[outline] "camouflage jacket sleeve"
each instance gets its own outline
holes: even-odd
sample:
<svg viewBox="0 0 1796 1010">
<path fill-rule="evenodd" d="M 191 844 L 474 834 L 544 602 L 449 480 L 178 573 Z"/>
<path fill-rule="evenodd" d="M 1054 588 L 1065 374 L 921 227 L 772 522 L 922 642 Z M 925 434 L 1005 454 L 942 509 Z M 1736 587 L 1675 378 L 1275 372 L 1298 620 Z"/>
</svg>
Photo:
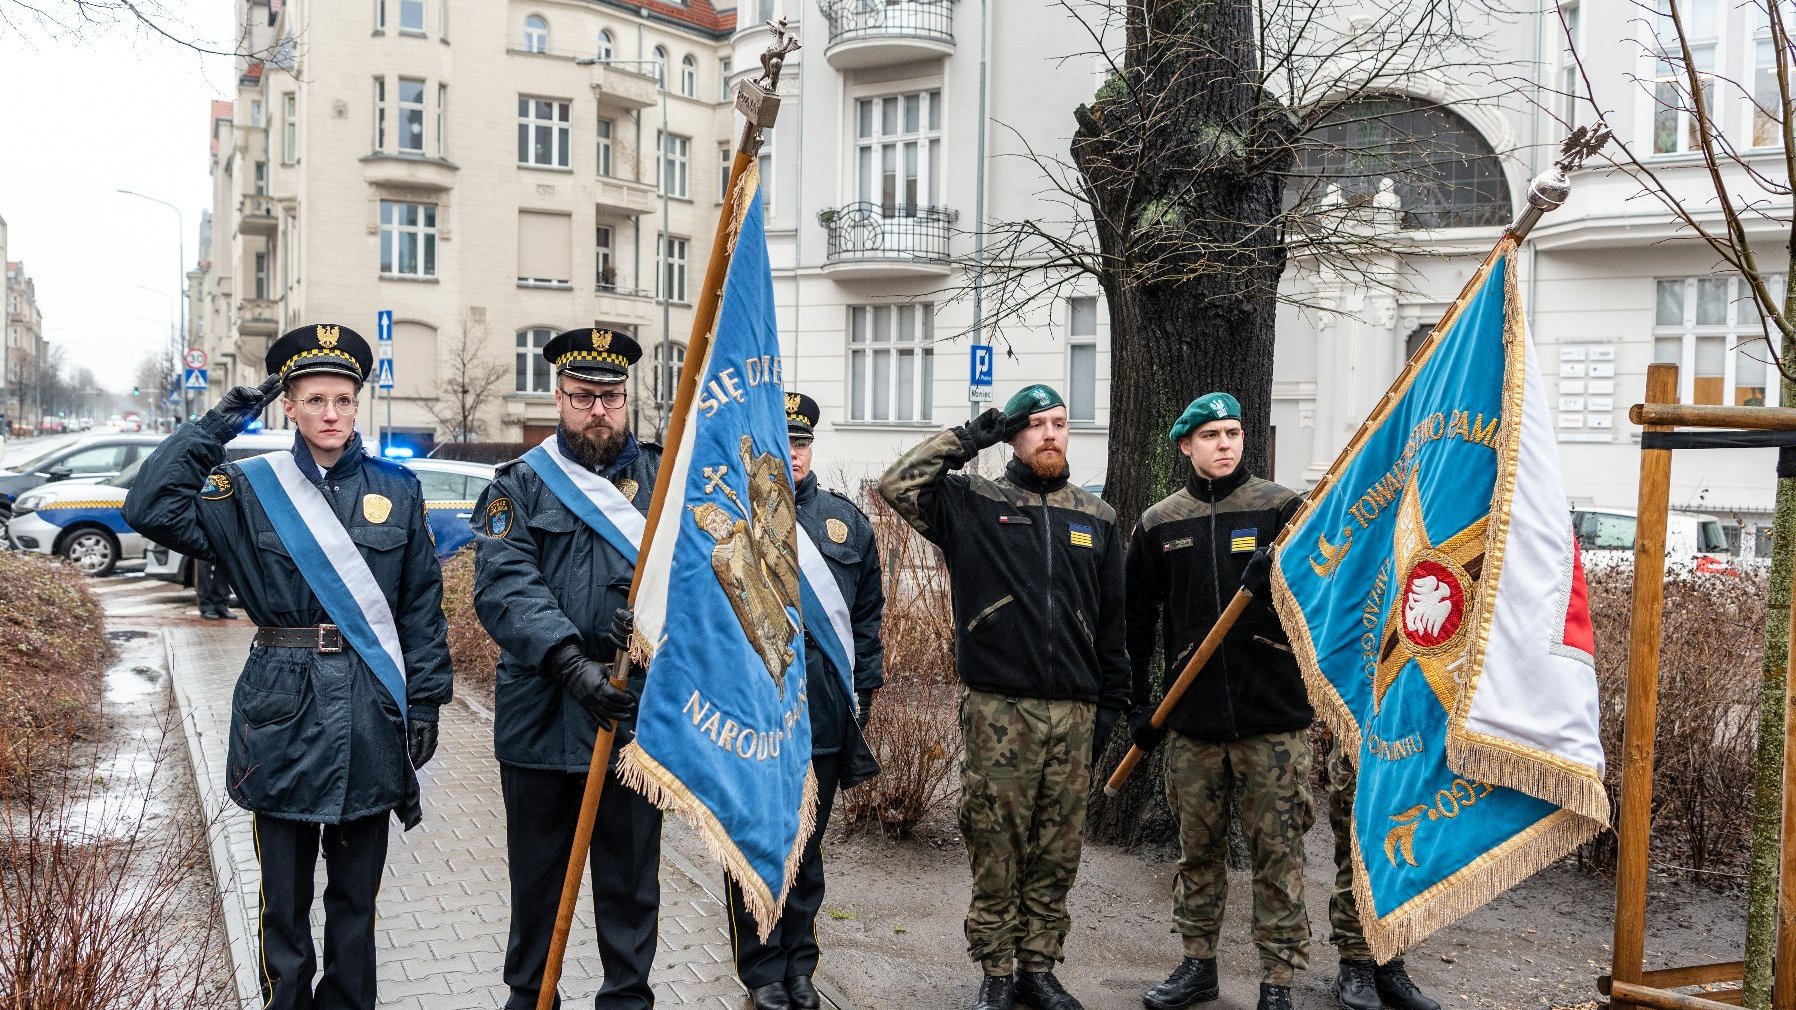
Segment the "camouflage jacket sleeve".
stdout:
<svg viewBox="0 0 1796 1010">
<path fill-rule="evenodd" d="M 939 432 L 900 457 L 879 479 L 880 494 L 909 524 L 931 542 L 944 547 L 948 518 L 957 508 L 960 496 L 965 493 L 965 479 L 951 474 L 976 455 L 956 427 Z"/>
</svg>

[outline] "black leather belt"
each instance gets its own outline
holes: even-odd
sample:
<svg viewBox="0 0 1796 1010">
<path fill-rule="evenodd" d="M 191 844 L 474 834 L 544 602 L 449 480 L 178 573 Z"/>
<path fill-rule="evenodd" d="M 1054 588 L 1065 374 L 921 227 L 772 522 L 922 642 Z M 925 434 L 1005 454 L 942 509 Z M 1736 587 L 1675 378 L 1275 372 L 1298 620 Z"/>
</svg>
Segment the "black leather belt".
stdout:
<svg viewBox="0 0 1796 1010">
<path fill-rule="evenodd" d="M 301 648 L 323 653 L 338 653 L 343 651 L 343 639 L 338 626 L 330 624 L 297 628 L 258 628 L 254 640 L 255 645 L 272 648 Z"/>
</svg>

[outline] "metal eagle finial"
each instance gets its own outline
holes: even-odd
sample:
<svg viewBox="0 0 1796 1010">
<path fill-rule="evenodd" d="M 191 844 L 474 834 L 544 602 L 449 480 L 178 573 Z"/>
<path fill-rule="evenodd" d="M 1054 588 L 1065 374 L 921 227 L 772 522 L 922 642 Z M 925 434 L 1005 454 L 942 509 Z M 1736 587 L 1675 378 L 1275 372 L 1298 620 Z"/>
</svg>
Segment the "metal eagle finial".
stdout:
<svg viewBox="0 0 1796 1010">
<path fill-rule="evenodd" d="M 771 93 L 776 91 L 784 61 L 787 55 L 801 47 L 796 35 L 788 29 L 788 18 L 782 16 L 776 21 L 765 22 L 773 38 L 772 44 L 759 56 L 764 74 L 757 80 Z"/>
<path fill-rule="evenodd" d="M 1568 172 L 1581 168 L 1586 161 L 1598 153 L 1612 137 L 1612 132 L 1604 122 L 1599 121 L 1591 127 L 1579 126 L 1562 142 L 1560 156 L 1554 163 L 1561 171 Z"/>
</svg>

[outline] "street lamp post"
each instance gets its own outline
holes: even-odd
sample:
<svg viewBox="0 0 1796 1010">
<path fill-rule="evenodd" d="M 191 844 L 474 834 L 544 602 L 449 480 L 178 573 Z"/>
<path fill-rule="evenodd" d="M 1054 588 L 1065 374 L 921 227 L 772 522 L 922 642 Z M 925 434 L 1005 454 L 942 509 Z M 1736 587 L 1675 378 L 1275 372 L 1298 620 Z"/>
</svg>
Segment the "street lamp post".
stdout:
<svg viewBox="0 0 1796 1010">
<path fill-rule="evenodd" d="M 177 286 L 179 309 L 179 333 L 177 338 L 176 361 L 180 360 L 188 333 L 186 313 L 186 268 L 184 246 L 185 229 L 183 216 L 179 207 L 173 203 L 128 189 L 120 188 L 116 192 L 137 197 L 166 207 L 175 213 L 177 220 L 178 257 Z M 192 413 L 188 391 L 182 388 L 183 421 Z"/>
</svg>

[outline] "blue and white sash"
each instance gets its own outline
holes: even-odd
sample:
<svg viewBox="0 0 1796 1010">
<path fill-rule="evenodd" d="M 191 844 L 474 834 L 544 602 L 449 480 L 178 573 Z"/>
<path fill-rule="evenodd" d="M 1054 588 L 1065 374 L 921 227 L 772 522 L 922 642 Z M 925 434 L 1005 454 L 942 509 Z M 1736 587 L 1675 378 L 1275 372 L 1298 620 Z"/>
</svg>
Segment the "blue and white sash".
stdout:
<svg viewBox="0 0 1796 1010">
<path fill-rule="evenodd" d="M 809 531 L 801 524 L 797 545 L 802 578 L 800 588 L 804 625 L 841 679 L 852 710 L 858 714 L 858 700 L 854 688 L 854 662 L 856 654 L 849 609 L 833 573 Z"/>
<path fill-rule="evenodd" d="M 617 550 L 631 565 L 636 564 L 645 522 L 644 517 L 612 482 L 573 462 L 561 453 L 554 434 L 525 454 L 523 460 L 535 471 L 558 500 Z"/>
<path fill-rule="evenodd" d="M 239 465 L 302 577 L 344 638 L 397 703 L 403 721 L 407 715 L 405 664 L 392 609 L 364 558 L 322 493 L 301 473 L 291 452 L 281 451 L 244 460 Z"/>
</svg>

